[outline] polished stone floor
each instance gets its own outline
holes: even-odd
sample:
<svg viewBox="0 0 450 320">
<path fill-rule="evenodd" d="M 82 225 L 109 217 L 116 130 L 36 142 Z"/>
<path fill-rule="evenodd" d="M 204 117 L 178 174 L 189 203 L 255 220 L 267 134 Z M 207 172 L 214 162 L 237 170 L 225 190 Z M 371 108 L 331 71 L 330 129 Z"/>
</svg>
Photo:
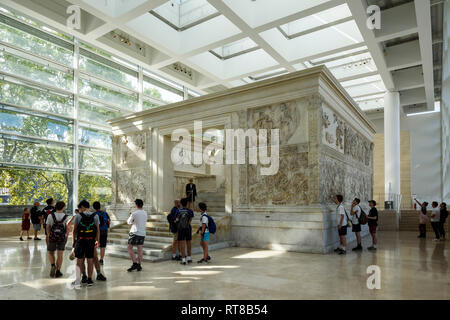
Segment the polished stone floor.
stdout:
<svg viewBox="0 0 450 320">
<path fill-rule="evenodd" d="M 212 252 L 213 262 L 207 265 L 192 264 L 184 267 L 172 261 L 144 264 L 142 272 L 126 273 L 130 263 L 127 259 L 109 258 L 105 260 L 104 272 L 108 279 L 106 283 L 96 282 L 93 287 L 77 289 L 71 288 L 70 284 L 74 277 L 74 262 L 70 261 L 66 251 L 63 266 L 64 277 L 59 279 L 49 279 L 49 267 L 44 241 L 36 244 L 33 240 L 22 242 L 15 238 L 0 238 L 0 299 L 190 299 L 385 299 L 450 299 L 450 273 L 448 269 L 450 257 L 450 242 L 433 243 L 431 238 L 424 240 L 417 239 L 415 233 L 401 232 L 403 233 L 380 233 L 380 244 L 377 252 L 350 253 L 345 256 L 291 253 L 242 248 L 229 248 Z M 381 290 L 368 290 L 366 283 L 368 277 L 367 268 L 371 265 L 378 265 L 381 270 Z M 369 244 L 369 239 L 365 238 L 364 247 Z"/>
</svg>

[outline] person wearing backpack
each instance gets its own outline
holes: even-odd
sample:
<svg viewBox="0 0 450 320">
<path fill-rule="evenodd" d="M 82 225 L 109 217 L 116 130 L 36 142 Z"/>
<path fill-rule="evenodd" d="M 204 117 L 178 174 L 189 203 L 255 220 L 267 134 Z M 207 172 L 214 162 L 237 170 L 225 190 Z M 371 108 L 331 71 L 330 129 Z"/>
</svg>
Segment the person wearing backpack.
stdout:
<svg viewBox="0 0 450 320">
<path fill-rule="evenodd" d="M 94 213 L 89 211 L 90 205 L 88 201 L 84 200 L 79 203 L 80 212 L 73 218 L 73 246 L 75 246 L 75 255 L 77 259 L 77 266 L 79 275 L 84 268 L 84 262 L 87 258 L 87 286 L 92 286 L 94 283 L 92 278 L 94 263 L 93 259 L 94 255 L 95 247 L 98 246 L 100 234 L 99 225 L 99 217 Z M 78 276 L 74 286 L 80 286 Z"/>
<path fill-rule="evenodd" d="M 99 261 L 100 265 L 103 265 L 104 261 L 103 261 L 107 244 L 108 230 L 110 226 L 110 222 L 111 220 L 107 212 L 103 211 L 101 211 L 101 206 L 100 202 L 97 201 L 93 203 L 93 207 L 96 211 L 97 216 L 98 215 L 100 223 L 99 227 L 100 233 L 100 240 L 99 244 L 100 250 L 100 257 Z"/>
<path fill-rule="evenodd" d="M 445 223 L 448 216 L 447 204 L 444 202 L 440 204 L 440 226 L 439 226 L 441 238 L 442 241 L 445 241 L 446 234 L 445 229 Z"/>
<path fill-rule="evenodd" d="M 351 250 L 353 251 L 361 251 L 362 249 L 360 231 L 361 233 L 361 225 L 359 220 L 361 216 L 361 209 L 359 205 L 361 199 L 355 198 L 352 203 L 351 212 L 350 211 L 351 216 L 352 228 L 352 232 L 354 232 L 356 236 L 357 241 L 357 245 L 356 247 Z"/>
<path fill-rule="evenodd" d="M 378 211 L 376 207 L 376 201 L 374 200 L 370 200 L 369 203 L 370 210 L 367 218 L 368 220 L 369 231 L 371 235 L 373 244 L 371 247 L 368 247 L 368 250 L 375 251 L 377 250 L 377 237 L 376 233 L 378 224 Z"/>
<path fill-rule="evenodd" d="M 207 214 L 206 209 L 207 211 L 207 205 L 202 202 L 198 204 L 198 208 L 201 213 L 200 222 L 200 226 L 196 233 L 198 233 L 197 234 L 201 232 L 201 237 L 200 244 L 203 249 L 203 258 L 197 262 L 200 263 L 207 263 L 211 258 L 208 254 L 208 243 L 210 235 L 210 222 L 214 223 L 213 222 L 212 218 Z M 215 233 L 215 230 L 211 230 L 214 231 Z"/>
<path fill-rule="evenodd" d="M 55 208 L 56 212 L 52 212 L 47 218 L 46 225 L 48 237 L 49 241 L 48 242 L 47 249 L 51 266 L 50 277 L 58 278 L 63 276 L 60 270 L 62 265 L 63 257 L 63 253 L 65 249 L 66 244 L 69 232 L 67 225 L 69 218 L 64 212 L 65 204 L 63 201 L 58 201 Z M 57 255 L 56 264 L 55 263 L 55 251 L 57 251 Z"/>
<path fill-rule="evenodd" d="M 47 206 L 43 209 L 42 213 L 43 219 L 43 227 L 46 237 L 46 242 L 48 246 L 48 234 L 46 226 L 46 222 L 47 218 L 50 214 L 55 212 L 55 206 L 54 208 L 55 202 L 53 198 L 50 198 L 46 200 Z"/>
<path fill-rule="evenodd" d="M 194 215 L 193 211 L 187 208 L 188 199 L 185 198 L 181 199 L 181 207 L 177 212 L 176 220 L 177 230 L 177 240 L 178 240 L 182 258 L 181 264 L 186 266 L 186 263 L 192 263 L 191 254 L 191 249 L 192 231 L 191 222 Z M 187 260 L 186 258 L 185 247 L 187 247 Z"/>
<path fill-rule="evenodd" d="M 173 234 L 172 251 L 172 260 L 176 260 L 177 261 L 181 260 L 181 257 L 178 243 L 177 238 L 176 217 L 177 212 L 180 207 L 181 207 L 179 199 L 175 199 L 177 200 L 174 200 L 174 206 L 171 210 L 171 211 L 167 217 L 167 220 L 169 224 L 169 231 Z M 177 253 L 178 250 L 178 255 Z"/>
<path fill-rule="evenodd" d="M 143 209 L 144 203 L 142 199 L 136 199 L 135 201 L 136 209 L 138 209 L 131 214 L 127 221 L 128 224 L 131 225 L 128 242 L 127 250 L 131 259 L 133 263 L 131 267 L 126 271 L 131 272 L 135 270 L 140 271 L 142 270 L 143 251 L 143 247 L 146 234 L 147 214 Z M 138 251 L 138 256 L 137 261 L 133 247 L 136 244 Z"/>
<path fill-rule="evenodd" d="M 39 209 L 40 203 L 36 201 L 35 200 L 33 207 L 32 207 L 30 212 L 31 222 L 33 226 L 34 234 L 34 240 L 41 240 L 38 236 L 39 231 L 41 230 L 42 218 L 42 214 L 40 210 Z"/>
</svg>

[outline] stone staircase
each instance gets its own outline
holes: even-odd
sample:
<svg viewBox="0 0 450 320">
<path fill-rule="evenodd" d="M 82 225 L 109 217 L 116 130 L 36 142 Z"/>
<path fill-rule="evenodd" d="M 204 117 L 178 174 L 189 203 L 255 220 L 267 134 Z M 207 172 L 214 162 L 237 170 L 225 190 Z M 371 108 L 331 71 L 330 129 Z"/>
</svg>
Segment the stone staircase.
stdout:
<svg viewBox="0 0 450 320">
<path fill-rule="evenodd" d="M 173 236 L 169 231 L 169 226 L 167 222 L 167 213 L 148 215 L 146 231 L 147 234 L 145 239 L 143 260 L 153 262 L 161 261 L 170 258 L 171 254 L 171 248 Z M 113 257 L 130 259 L 127 250 L 127 243 L 130 226 L 125 223 L 112 227 L 108 235 L 108 245 L 106 250 L 106 254 Z M 192 228 L 194 232 L 198 228 L 199 224 L 198 218 L 192 221 Z"/>
<path fill-rule="evenodd" d="M 418 232 L 419 216 L 419 211 L 413 210 L 402 210 L 401 213 L 401 217 L 399 225 L 399 230 L 402 231 L 414 231 Z M 447 221 L 445 225 L 445 229 L 448 234 L 450 232 L 449 221 L 450 219 L 447 219 Z M 431 225 L 429 221 L 427 224 L 427 232 L 432 232 L 434 235 Z M 427 215 L 430 221 L 431 212 L 432 211 L 428 211 Z"/>
<path fill-rule="evenodd" d="M 198 205 L 198 203 L 203 202 L 207 204 L 207 211 L 211 213 L 221 213 L 225 211 L 225 188 L 221 188 L 214 192 L 199 192 L 196 201 L 196 205 Z"/>
</svg>

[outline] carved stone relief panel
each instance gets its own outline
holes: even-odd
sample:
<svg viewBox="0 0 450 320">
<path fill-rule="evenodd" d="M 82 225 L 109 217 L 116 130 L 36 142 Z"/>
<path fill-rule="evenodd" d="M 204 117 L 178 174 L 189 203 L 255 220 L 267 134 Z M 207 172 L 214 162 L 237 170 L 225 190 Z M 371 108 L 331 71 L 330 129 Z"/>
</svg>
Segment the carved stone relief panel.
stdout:
<svg viewBox="0 0 450 320">
<path fill-rule="evenodd" d="M 149 187 L 149 182 L 151 177 L 150 170 L 145 168 L 136 168 L 138 169 L 124 170 L 117 171 L 117 181 L 118 191 L 117 193 L 118 203 L 126 204 L 127 203 L 133 203 L 135 199 L 147 199 L 147 192 L 150 192 Z"/>
<path fill-rule="evenodd" d="M 263 176 L 259 174 L 259 165 L 248 165 L 248 176 L 249 198 L 250 204 L 254 206 L 275 205 L 305 205 L 309 203 L 310 199 L 310 195 L 308 185 L 308 152 L 298 152 L 297 145 L 289 145 L 291 146 L 282 147 L 280 151 L 280 161 L 278 173 L 271 176 Z"/>
<path fill-rule="evenodd" d="M 347 125 L 345 128 L 345 155 L 356 161 L 362 163 L 366 166 L 372 166 L 374 145 L 373 143 L 369 141 L 349 126 Z"/>
<path fill-rule="evenodd" d="M 330 109 L 323 104 L 322 111 L 322 143 L 343 154 L 344 152 L 344 145 L 345 125 L 344 121 L 335 113 Z"/>
<path fill-rule="evenodd" d="M 119 164 L 124 165 L 135 162 L 145 161 L 146 157 L 146 133 L 141 132 L 133 135 L 127 135 L 120 137 L 119 146 Z"/>
</svg>

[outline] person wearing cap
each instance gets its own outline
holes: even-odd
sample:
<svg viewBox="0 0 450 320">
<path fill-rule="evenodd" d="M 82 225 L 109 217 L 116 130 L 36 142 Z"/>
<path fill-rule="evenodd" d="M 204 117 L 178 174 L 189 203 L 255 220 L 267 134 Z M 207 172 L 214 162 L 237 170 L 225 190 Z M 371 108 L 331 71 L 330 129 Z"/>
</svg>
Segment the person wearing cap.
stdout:
<svg viewBox="0 0 450 320">
<path fill-rule="evenodd" d="M 373 244 L 372 246 L 368 248 L 368 250 L 375 251 L 377 250 L 377 237 L 376 233 L 378 224 L 378 212 L 376 206 L 376 201 L 374 200 L 370 200 L 369 202 L 370 212 L 369 210 L 368 221 L 369 231 L 371 235 Z"/>
</svg>

